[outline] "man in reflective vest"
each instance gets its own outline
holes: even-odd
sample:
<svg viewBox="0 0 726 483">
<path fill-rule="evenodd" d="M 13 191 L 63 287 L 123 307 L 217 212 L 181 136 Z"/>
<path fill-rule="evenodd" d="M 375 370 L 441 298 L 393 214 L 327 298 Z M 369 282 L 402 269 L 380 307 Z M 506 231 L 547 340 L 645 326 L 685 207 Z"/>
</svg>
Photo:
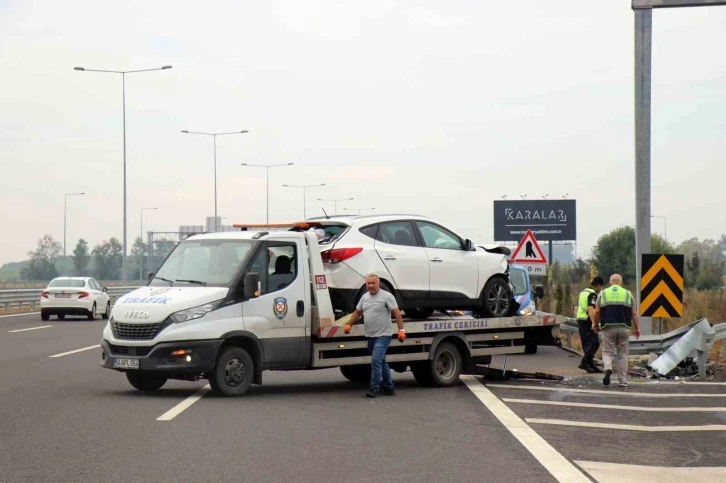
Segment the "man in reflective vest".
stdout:
<svg viewBox="0 0 726 483">
<path fill-rule="evenodd" d="M 603 362 L 605 373 L 603 384 L 609 386 L 613 368 L 613 354 L 617 350 L 617 367 L 619 387 L 627 387 L 627 381 L 629 338 L 631 330 L 638 339 L 640 335 L 639 324 L 635 301 L 632 293 L 622 286 L 622 277 L 618 274 L 613 274 L 610 278 L 610 286 L 599 293 L 596 304 L 595 315 L 593 322 L 593 329 L 601 331 L 603 342 Z"/>
<path fill-rule="evenodd" d="M 591 282 L 591 287 L 586 288 L 580 293 L 578 302 L 577 315 L 578 328 L 584 355 L 580 364 L 578 367 L 589 373 L 603 372 L 594 364 L 594 357 L 598 350 L 600 345 L 600 341 L 598 335 L 593 329 L 593 323 L 595 311 L 597 295 L 604 287 L 604 281 L 602 277 L 596 275 Z"/>
</svg>

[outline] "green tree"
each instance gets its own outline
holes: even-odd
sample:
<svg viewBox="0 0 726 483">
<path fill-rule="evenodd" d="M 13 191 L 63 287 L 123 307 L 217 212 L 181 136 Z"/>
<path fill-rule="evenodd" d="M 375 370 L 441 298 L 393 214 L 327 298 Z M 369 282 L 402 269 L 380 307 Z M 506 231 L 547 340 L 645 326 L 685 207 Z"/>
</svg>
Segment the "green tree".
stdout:
<svg viewBox="0 0 726 483">
<path fill-rule="evenodd" d="M 131 249 L 131 255 L 133 262 L 129 268 L 129 279 L 138 277 L 142 269 L 147 265 L 144 261 L 144 259 L 147 255 L 147 248 L 141 237 L 136 237 Z M 141 280 L 145 279 L 145 274 L 142 274 Z"/>
<path fill-rule="evenodd" d="M 676 251 L 685 255 L 685 283 L 687 287 L 702 289 L 707 289 L 721 287 L 723 284 L 722 277 L 726 263 L 726 256 L 724 255 L 723 244 L 726 239 L 726 234 L 718 242 L 714 240 L 708 239 L 701 241 L 697 238 L 686 240 L 679 245 Z"/>
<path fill-rule="evenodd" d="M 102 280 L 117 280 L 121 278 L 122 264 L 122 246 L 117 238 L 113 238 L 96 245 L 92 252 L 95 268 L 95 278 Z"/>
<path fill-rule="evenodd" d="M 600 276 L 606 279 L 615 273 L 619 273 L 623 278 L 625 284 L 631 284 L 635 282 L 636 275 L 635 232 L 633 226 L 623 226 L 615 229 L 599 238 L 597 243 L 593 250 L 593 261 Z M 659 235 L 651 235 L 651 253 L 675 253 L 675 248 L 669 242 Z"/>
<path fill-rule="evenodd" d="M 49 234 L 45 234 L 42 238 L 38 240 L 36 250 L 28 253 L 30 260 L 27 266 L 22 269 L 21 275 L 24 280 L 43 281 L 49 280 L 58 276 L 58 272 L 55 266 L 56 261 L 62 252 L 62 245 Z"/>
<path fill-rule="evenodd" d="M 77 276 L 83 276 L 87 274 L 87 271 L 90 260 L 89 251 L 89 246 L 87 241 L 82 238 L 80 238 L 73 252 L 73 274 Z"/>
<path fill-rule="evenodd" d="M 564 310 L 564 294 L 562 284 L 557 281 L 555 291 L 555 297 L 556 313 L 561 315 L 565 315 Z"/>
</svg>

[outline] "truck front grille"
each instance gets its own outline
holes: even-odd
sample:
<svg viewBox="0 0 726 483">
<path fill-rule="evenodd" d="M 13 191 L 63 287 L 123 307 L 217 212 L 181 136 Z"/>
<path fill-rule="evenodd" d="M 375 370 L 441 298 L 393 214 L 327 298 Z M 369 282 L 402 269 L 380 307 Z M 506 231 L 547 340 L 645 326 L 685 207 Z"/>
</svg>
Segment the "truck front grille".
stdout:
<svg viewBox="0 0 726 483">
<path fill-rule="evenodd" d="M 114 320 L 111 324 L 113 333 L 115 338 L 121 340 L 150 340 L 154 338 L 164 329 L 171 324 L 169 321 L 165 321 L 157 323 L 145 324 L 131 324 L 118 322 Z"/>
<path fill-rule="evenodd" d="M 143 357 L 149 354 L 152 348 L 151 346 L 140 347 L 130 346 L 123 346 L 113 345 L 109 344 L 112 355 L 126 355 Z"/>
</svg>

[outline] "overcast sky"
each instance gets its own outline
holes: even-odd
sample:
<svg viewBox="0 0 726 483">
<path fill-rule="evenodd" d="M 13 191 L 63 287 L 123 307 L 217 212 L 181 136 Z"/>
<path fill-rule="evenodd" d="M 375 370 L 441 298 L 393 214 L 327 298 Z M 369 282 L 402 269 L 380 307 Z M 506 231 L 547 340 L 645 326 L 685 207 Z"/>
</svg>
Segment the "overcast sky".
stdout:
<svg viewBox="0 0 726 483">
<path fill-rule="evenodd" d="M 175 231 L 179 225 L 202 224 L 214 211 L 212 139 L 179 133 L 183 129 L 214 132 L 248 129 L 250 133 L 218 138 L 218 204 L 225 223 L 265 221 L 265 170 L 241 167 L 240 163 L 296 163 L 270 171 L 270 216 L 274 223 L 302 218 L 302 192 L 280 185 L 327 183 L 325 187 L 308 190 L 308 216 L 333 212 L 332 203 L 320 203 L 315 198 L 356 198 L 338 206 L 425 214 L 481 242 L 492 241 L 492 201 L 503 197 L 569 197 L 578 200 L 578 254 L 586 257 L 601 233 L 634 220 L 633 73 L 633 14 L 629 0 L 448 0 L 328 0 L 243 2 L 2 0 L 0 8 L 0 263 L 22 260 L 45 232 L 63 241 L 63 193 L 86 191 L 85 197 L 68 197 L 68 252 L 82 236 L 92 244 L 122 234 L 122 112 L 120 75 L 73 71 L 74 66 L 128 71 L 172 64 L 174 69 L 127 76 L 127 136 L 129 248 L 138 234 L 141 207 L 159 207 L 145 214 L 144 230 Z M 726 173 L 726 77 L 726 7 L 656 10 L 653 22 L 653 214 L 667 217 L 667 237 L 676 242 L 692 237 L 715 238 L 726 232 L 724 180 Z M 663 220 L 654 219 L 653 232 L 663 232 Z"/>
</svg>

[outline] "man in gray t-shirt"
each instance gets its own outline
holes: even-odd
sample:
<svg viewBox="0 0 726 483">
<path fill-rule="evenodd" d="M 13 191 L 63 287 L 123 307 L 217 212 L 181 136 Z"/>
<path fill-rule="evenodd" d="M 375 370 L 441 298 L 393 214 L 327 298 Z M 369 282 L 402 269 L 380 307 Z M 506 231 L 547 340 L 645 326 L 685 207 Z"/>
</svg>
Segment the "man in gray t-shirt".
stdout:
<svg viewBox="0 0 726 483">
<path fill-rule="evenodd" d="M 380 289 L 380 282 L 377 275 L 369 275 L 366 279 L 366 287 L 368 291 L 361 298 L 345 329 L 345 334 L 349 333 L 352 327 L 359 319 L 362 314 L 364 318 L 365 333 L 368 340 L 368 350 L 372 357 L 370 386 L 366 396 L 373 398 L 380 392 L 382 380 L 383 389 L 382 394 L 387 395 L 394 395 L 394 388 L 389 367 L 387 364 L 385 356 L 391 341 L 392 332 L 391 325 L 391 312 L 395 316 L 398 327 L 398 341 L 405 342 L 405 334 L 402 317 L 395 298 L 391 293 Z"/>
</svg>

